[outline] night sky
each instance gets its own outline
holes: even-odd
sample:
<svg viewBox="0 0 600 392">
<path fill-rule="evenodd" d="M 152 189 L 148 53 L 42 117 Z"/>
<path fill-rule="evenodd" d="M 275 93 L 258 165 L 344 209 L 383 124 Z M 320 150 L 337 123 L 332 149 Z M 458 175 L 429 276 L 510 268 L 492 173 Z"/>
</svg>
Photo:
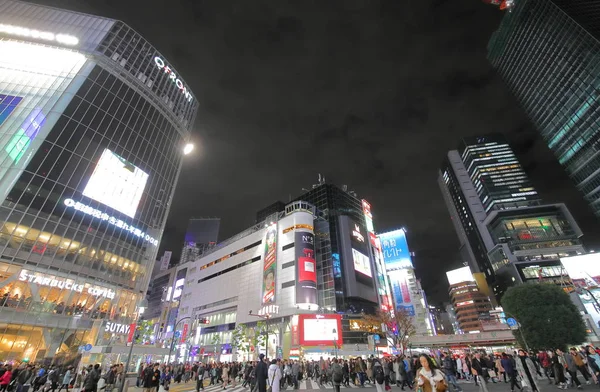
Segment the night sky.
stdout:
<svg viewBox="0 0 600 392">
<path fill-rule="evenodd" d="M 409 247 L 416 253 L 415 264 L 427 294 L 434 302 L 447 300 L 446 270 L 462 266 L 456 236 L 437 184 L 438 169 L 447 151 L 457 147 L 460 137 L 497 132 L 507 135 L 540 194 L 547 202 L 566 201 L 584 231 L 587 246 L 600 250 L 600 230 L 596 218 L 528 122 L 511 94 L 486 60 L 486 45 L 504 13 L 478 0 L 300 0 L 292 1 L 270 0 L 192 0 L 172 1 L 140 0 L 36 0 L 40 3 L 122 20 L 144 35 L 169 61 L 194 92 L 200 104 L 194 132 L 195 154 L 186 158 L 161 247 L 179 253 L 189 217 L 222 217 L 220 239 L 226 238 L 254 224 L 255 212 L 277 200 L 288 201 L 316 182 L 320 172 L 329 183 L 344 185 L 372 203 L 376 230 L 384 231 L 404 226 L 408 229 Z"/>
</svg>

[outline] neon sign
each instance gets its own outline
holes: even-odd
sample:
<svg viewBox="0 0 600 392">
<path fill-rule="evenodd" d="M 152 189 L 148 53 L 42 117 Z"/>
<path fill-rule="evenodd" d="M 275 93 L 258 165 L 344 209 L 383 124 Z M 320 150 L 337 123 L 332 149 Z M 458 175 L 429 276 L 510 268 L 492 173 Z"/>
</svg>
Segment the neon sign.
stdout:
<svg viewBox="0 0 600 392">
<path fill-rule="evenodd" d="M 158 245 L 158 240 L 154 238 L 135 227 L 126 223 L 120 219 L 114 217 L 92 207 L 79 202 L 75 202 L 74 200 L 69 198 L 64 200 L 64 204 L 68 207 L 71 207 L 86 214 L 102 220 L 121 229 L 129 231 L 130 233 L 147 241 L 156 246 Z"/>
<path fill-rule="evenodd" d="M 365 239 L 361 232 L 360 228 L 359 226 L 355 224 L 355 227 L 353 231 L 352 230 L 352 234 L 358 241 L 363 242 L 365 241 Z"/>
<path fill-rule="evenodd" d="M 55 41 L 59 43 L 71 46 L 79 44 L 79 39 L 73 36 L 64 34 L 55 34 L 51 32 L 46 32 L 27 28 L 23 27 L 5 24 L 0 24 L 0 33 L 3 33 L 16 36 L 38 39 L 46 41 Z"/>
<path fill-rule="evenodd" d="M 189 102 L 193 101 L 192 100 L 192 96 L 183 83 L 176 75 L 168 65 L 166 65 L 165 61 L 158 56 L 154 58 L 155 63 L 158 68 L 163 70 L 165 73 L 169 75 L 169 78 L 177 87 L 184 95 Z"/>
<path fill-rule="evenodd" d="M 42 286 L 55 287 L 61 289 L 82 293 L 84 290 L 84 284 L 78 284 L 69 279 L 60 279 L 55 276 L 38 273 L 33 274 L 26 270 L 21 270 L 19 277 L 20 281 L 37 284 Z M 98 297 L 102 297 L 110 299 L 114 299 L 116 294 L 114 290 L 98 287 L 88 287 L 87 292 L 92 295 Z"/>
</svg>

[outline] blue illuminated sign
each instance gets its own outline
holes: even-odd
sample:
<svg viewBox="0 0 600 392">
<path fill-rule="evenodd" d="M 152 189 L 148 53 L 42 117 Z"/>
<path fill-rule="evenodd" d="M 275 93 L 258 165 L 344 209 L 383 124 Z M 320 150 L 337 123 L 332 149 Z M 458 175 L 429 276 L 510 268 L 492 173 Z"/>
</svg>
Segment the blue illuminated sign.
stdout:
<svg viewBox="0 0 600 392">
<path fill-rule="evenodd" d="M 413 268 L 411 257 L 406 238 L 405 232 L 402 228 L 391 232 L 380 234 L 379 236 L 381 243 L 382 251 L 387 271 L 392 270 L 406 268 Z"/>
<path fill-rule="evenodd" d="M 0 126 L 2 125 L 14 110 L 23 98 L 21 97 L 8 95 L 0 94 Z"/>
</svg>

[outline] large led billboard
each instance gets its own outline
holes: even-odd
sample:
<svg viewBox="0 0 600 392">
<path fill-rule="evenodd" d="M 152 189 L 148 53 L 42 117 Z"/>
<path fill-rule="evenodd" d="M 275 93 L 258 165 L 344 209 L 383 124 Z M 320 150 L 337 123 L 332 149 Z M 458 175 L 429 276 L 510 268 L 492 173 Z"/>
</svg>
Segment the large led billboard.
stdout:
<svg viewBox="0 0 600 392">
<path fill-rule="evenodd" d="M 271 224 L 267 229 L 265 235 L 265 242 L 263 272 L 263 278 L 261 302 L 264 305 L 270 304 L 275 302 L 276 274 L 277 266 L 276 262 L 277 244 L 277 224 Z"/>
<path fill-rule="evenodd" d="M 388 276 L 392 289 L 396 310 L 403 310 L 410 316 L 415 316 L 415 309 L 409 284 L 409 280 L 412 276 L 408 269 L 400 269 L 388 272 Z"/>
<path fill-rule="evenodd" d="M 561 262 L 570 278 L 576 286 L 587 287 L 593 287 L 600 286 L 600 254 L 592 253 L 591 254 L 581 255 L 563 258 L 561 258 Z"/>
<path fill-rule="evenodd" d="M 314 255 L 315 251 L 314 246 L 314 234 L 309 232 L 301 232 L 295 231 L 295 247 L 296 269 L 296 304 L 300 304 L 317 305 L 317 278 L 316 263 Z"/>
<path fill-rule="evenodd" d="M 300 314 L 298 322 L 299 342 L 301 346 L 312 346 L 325 345 L 332 346 L 335 341 L 338 346 L 341 346 L 343 341 L 342 336 L 342 331 L 341 316 L 337 314 Z"/>
<path fill-rule="evenodd" d="M 404 268 L 413 268 L 411 257 L 406 238 L 405 230 L 400 229 L 378 235 L 379 236 L 383 255 L 387 271 Z"/>
<path fill-rule="evenodd" d="M 470 268 L 468 266 L 457 269 L 446 272 L 447 278 L 450 285 L 466 282 L 475 282 L 475 279 L 472 274 Z"/>
<path fill-rule="evenodd" d="M 0 127 L 11 114 L 17 106 L 22 100 L 23 98 L 19 96 L 0 94 Z"/>
<path fill-rule="evenodd" d="M 354 268 L 356 272 L 360 273 L 369 277 L 372 277 L 372 274 L 369 257 L 360 252 L 353 248 L 352 249 L 352 253 Z"/>
<path fill-rule="evenodd" d="M 105 149 L 102 154 L 83 192 L 83 195 L 102 203 L 133 218 L 135 215 L 148 178 L 148 174 L 108 149 Z"/>
<path fill-rule="evenodd" d="M 23 123 L 18 129 L 16 133 L 12 136 L 5 148 L 6 151 L 15 164 L 22 158 L 31 143 L 35 138 L 47 119 L 40 108 L 36 108 L 29 114 Z"/>
</svg>

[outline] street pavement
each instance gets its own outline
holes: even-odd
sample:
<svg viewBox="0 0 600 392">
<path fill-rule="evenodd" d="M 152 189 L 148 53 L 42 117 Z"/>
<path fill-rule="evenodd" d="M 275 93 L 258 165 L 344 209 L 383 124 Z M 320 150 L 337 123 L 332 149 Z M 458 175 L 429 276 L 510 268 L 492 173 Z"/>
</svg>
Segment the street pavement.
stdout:
<svg viewBox="0 0 600 392">
<path fill-rule="evenodd" d="M 298 389 L 302 391 L 319 390 L 332 390 L 333 386 L 330 384 L 320 386 L 317 382 L 309 379 L 301 381 Z M 172 384 L 168 392 L 188 392 L 195 391 L 195 383 L 191 382 L 186 383 Z M 487 388 L 489 392 L 510 392 L 510 384 L 500 383 L 488 383 Z M 459 381 L 459 385 L 463 390 L 465 392 L 478 392 L 481 390 L 473 383 Z M 356 389 L 361 389 L 368 390 L 375 392 L 376 388 L 373 384 L 365 383 L 364 388 L 350 384 L 349 388 L 342 386 L 341 390 Z M 243 388 L 239 383 L 234 387 L 227 387 L 227 392 L 250 392 L 249 388 Z M 220 386 L 213 386 L 205 386 L 205 392 L 219 392 L 224 389 Z M 402 392 L 401 388 L 392 385 L 392 392 Z M 294 390 L 289 388 L 281 391 L 292 392 Z M 454 392 L 452 387 L 450 385 L 448 392 Z M 557 388 L 552 385 L 552 389 Z M 131 388 L 129 392 L 134 392 Z M 407 387 L 404 391 L 408 391 Z M 591 389 L 591 386 L 587 388 Z"/>
</svg>

